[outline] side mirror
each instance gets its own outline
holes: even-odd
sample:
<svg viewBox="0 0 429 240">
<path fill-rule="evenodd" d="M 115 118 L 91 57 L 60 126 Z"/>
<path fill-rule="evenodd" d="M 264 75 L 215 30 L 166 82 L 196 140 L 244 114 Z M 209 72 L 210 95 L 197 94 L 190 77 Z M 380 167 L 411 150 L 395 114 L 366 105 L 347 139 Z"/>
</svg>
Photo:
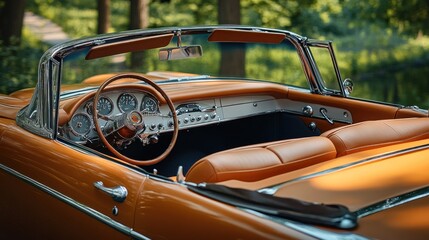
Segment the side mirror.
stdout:
<svg viewBox="0 0 429 240">
<path fill-rule="evenodd" d="M 199 45 L 193 45 L 191 46 L 181 46 L 169 48 L 164 48 L 159 50 L 159 60 L 163 61 L 174 60 L 189 58 L 201 57 L 202 55 L 202 47 Z"/>
<path fill-rule="evenodd" d="M 353 92 L 353 88 L 354 86 L 353 82 L 350 78 L 346 78 L 343 82 L 343 86 L 346 96 L 352 95 L 350 94 Z"/>
</svg>

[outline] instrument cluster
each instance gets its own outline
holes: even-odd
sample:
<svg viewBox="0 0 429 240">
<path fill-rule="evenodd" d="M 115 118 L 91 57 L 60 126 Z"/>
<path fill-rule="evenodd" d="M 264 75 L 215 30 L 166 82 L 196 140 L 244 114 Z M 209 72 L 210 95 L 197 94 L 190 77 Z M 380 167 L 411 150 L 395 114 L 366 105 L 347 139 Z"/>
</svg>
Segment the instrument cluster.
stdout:
<svg viewBox="0 0 429 240">
<path fill-rule="evenodd" d="M 128 113 L 132 111 L 138 111 L 145 116 L 155 116 L 160 114 L 159 102 L 158 99 L 148 92 L 140 91 L 131 91 L 125 92 L 121 91 L 113 91 L 101 94 L 97 103 L 97 109 L 100 117 L 99 122 L 102 127 L 104 125 L 110 120 L 115 118 L 116 116 Z M 93 119 L 93 97 L 79 106 L 77 110 L 67 124 L 63 127 L 62 131 L 63 135 L 67 135 L 72 140 L 79 142 L 84 142 L 91 141 L 97 137 L 94 126 Z"/>
</svg>

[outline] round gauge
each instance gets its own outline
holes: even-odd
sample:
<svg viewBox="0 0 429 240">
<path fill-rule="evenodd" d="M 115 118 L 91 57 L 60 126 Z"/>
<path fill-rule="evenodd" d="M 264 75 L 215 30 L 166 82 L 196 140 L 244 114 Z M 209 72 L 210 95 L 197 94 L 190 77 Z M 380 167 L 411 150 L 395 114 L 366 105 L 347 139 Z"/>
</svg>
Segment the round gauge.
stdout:
<svg viewBox="0 0 429 240">
<path fill-rule="evenodd" d="M 89 116 L 80 112 L 72 117 L 70 124 L 71 127 L 74 132 L 80 135 L 83 135 L 89 132 L 91 127 L 91 120 Z"/>
<path fill-rule="evenodd" d="M 143 103 L 142 101 L 141 109 L 139 109 L 143 112 L 150 113 L 154 113 L 158 111 L 158 104 L 157 100 L 152 97 L 148 96 L 147 96 L 143 98 Z"/>
<path fill-rule="evenodd" d="M 117 103 L 120 110 L 127 113 L 137 108 L 137 100 L 135 96 L 127 93 L 124 93 L 120 95 L 118 99 L 118 103 Z"/>
<path fill-rule="evenodd" d="M 113 105 L 112 101 L 108 98 L 104 97 L 100 97 L 97 104 L 98 113 L 105 116 L 110 114 L 111 113 L 113 109 Z"/>
</svg>

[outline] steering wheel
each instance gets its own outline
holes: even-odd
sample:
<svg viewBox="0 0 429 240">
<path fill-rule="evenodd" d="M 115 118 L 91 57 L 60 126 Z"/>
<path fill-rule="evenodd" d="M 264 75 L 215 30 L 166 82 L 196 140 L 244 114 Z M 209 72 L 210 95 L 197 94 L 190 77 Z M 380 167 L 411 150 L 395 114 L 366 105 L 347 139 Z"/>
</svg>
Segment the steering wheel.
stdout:
<svg viewBox="0 0 429 240">
<path fill-rule="evenodd" d="M 171 100 L 163 90 L 156 84 L 142 75 L 131 73 L 125 73 L 116 75 L 106 80 L 99 88 L 95 94 L 93 104 L 93 120 L 96 131 L 100 139 L 110 152 L 114 154 L 118 158 L 132 164 L 140 166 L 147 166 L 155 164 L 165 159 L 167 155 L 171 152 L 176 142 L 178 134 L 178 124 L 177 115 L 173 104 Z M 155 158 L 147 160 L 138 160 L 130 158 L 117 151 L 105 137 L 98 121 L 99 116 L 97 106 L 100 95 L 107 85 L 115 81 L 124 78 L 130 78 L 142 81 L 154 88 L 163 97 L 169 108 L 173 121 L 173 133 L 169 145 L 164 152 Z M 144 132 L 144 127 L 143 114 L 135 110 L 128 113 L 123 113 L 115 124 L 120 124 L 119 128 L 115 130 L 122 135 L 120 131 L 130 134 L 131 138 L 137 137 L 137 134 Z"/>
</svg>

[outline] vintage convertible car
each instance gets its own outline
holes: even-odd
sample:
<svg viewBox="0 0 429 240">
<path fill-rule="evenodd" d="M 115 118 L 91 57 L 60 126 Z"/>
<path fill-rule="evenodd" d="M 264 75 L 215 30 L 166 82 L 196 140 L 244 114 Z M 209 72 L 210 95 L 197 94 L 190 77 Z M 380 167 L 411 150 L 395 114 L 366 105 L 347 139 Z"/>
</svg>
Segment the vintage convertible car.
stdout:
<svg viewBox="0 0 429 240">
<path fill-rule="evenodd" d="M 40 60 L 37 87 L 0 96 L 0 187 L 4 190 L 0 200 L 0 239 L 361 239 L 429 239 L 429 125 L 428 112 L 421 109 L 358 99 L 349 96 L 354 87 L 350 79 L 342 80 L 331 42 L 312 40 L 288 31 L 244 26 L 215 26 L 140 30 L 99 36 L 73 41 L 53 47 Z"/>
</svg>

